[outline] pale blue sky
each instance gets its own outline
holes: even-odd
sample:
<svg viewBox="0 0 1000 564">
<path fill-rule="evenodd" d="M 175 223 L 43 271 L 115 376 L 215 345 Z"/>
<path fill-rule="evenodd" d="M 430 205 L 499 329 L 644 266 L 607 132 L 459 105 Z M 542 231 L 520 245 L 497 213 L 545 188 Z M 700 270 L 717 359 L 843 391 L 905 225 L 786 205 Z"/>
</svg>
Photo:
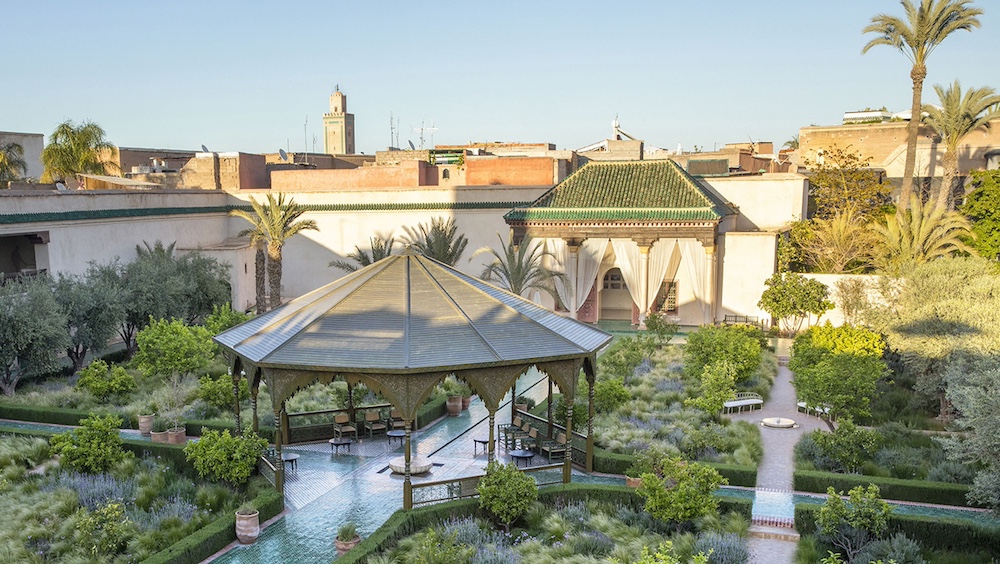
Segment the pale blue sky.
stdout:
<svg viewBox="0 0 1000 564">
<path fill-rule="evenodd" d="M 420 137 L 409 128 L 435 123 L 435 144 L 481 141 L 550 142 L 571 150 L 606 137 L 616 113 L 624 130 L 654 145 L 670 149 L 754 140 L 786 141 L 804 125 L 839 123 L 843 111 L 885 105 L 896 111 L 910 107 L 909 62 L 897 51 L 881 46 L 862 56 L 862 29 L 876 12 L 902 13 L 897 0 L 841 0 L 597 2 L 215 2 L 4 2 L 0 42 L 6 55 L 0 67 L 0 130 L 49 134 L 64 119 L 96 121 L 105 128 L 111 141 L 122 146 L 193 149 L 203 144 L 216 151 L 272 152 L 289 144 L 292 151 L 303 150 L 303 125 L 308 115 L 308 144 L 322 150 L 321 120 L 335 83 L 348 95 L 349 110 L 356 115 L 358 150 L 369 154 L 390 144 L 389 112 L 400 118 L 402 144 Z M 1000 88 L 1000 2 L 980 0 L 982 28 L 950 37 L 930 58 L 924 102 L 937 100 L 931 85 L 960 79 L 964 87 L 988 85 Z"/>
</svg>

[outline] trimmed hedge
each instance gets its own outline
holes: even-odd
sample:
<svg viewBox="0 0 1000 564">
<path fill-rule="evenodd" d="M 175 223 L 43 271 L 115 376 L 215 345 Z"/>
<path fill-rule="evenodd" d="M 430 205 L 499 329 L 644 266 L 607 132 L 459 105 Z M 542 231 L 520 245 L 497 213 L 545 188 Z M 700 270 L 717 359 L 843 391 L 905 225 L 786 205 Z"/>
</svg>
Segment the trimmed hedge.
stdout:
<svg viewBox="0 0 1000 564">
<path fill-rule="evenodd" d="M 443 416 L 447 413 L 447 409 L 446 405 L 447 397 L 441 397 L 427 402 L 418 409 L 416 417 L 415 428 L 420 429 L 437 419 Z"/>
<path fill-rule="evenodd" d="M 853 475 L 813 471 L 796 471 L 793 475 L 794 490 L 798 491 L 826 493 L 828 487 L 832 487 L 839 492 L 846 492 L 858 486 L 873 484 L 879 487 L 881 497 L 885 499 L 960 506 L 970 506 L 966 498 L 970 486 L 959 484 L 918 480 L 910 480 L 862 475 Z"/>
<path fill-rule="evenodd" d="M 995 558 L 1000 556 L 1000 527 L 986 525 L 969 520 L 940 517 L 930 517 L 894 514 L 890 516 L 888 535 L 901 532 L 921 543 L 922 547 L 963 553 L 976 552 L 986 553 Z M 814 534 L 817 529 L 815 521 L 821 504 L 795 504 L 795 528 L 801 534 Z"/>
<path fill-rule="evenodd" d="M 709 462 L 698 462 L 702 464 L 712 467 L 728 480 L 730 486 L 756 487 L 757 468 L 750 466 Z M 635 455 L 609 452 L 603 449 L 595 448 L 594 457 L 594 471 L 609 474 L 623 474 L 634 461 Z"/>
<path fill-rule="evenodd" d="M 235 528 L 235 515 L 229 515 L 220 518 L 171 546 L 143 561 L 146 564 L 197 564 L 225 547 L 236 539 Z M 259 518 L 262 523 L 284 511 L 283 497 L 274 490 L 267 489 L 251 502 L 260 513 Z"/>
</svg>

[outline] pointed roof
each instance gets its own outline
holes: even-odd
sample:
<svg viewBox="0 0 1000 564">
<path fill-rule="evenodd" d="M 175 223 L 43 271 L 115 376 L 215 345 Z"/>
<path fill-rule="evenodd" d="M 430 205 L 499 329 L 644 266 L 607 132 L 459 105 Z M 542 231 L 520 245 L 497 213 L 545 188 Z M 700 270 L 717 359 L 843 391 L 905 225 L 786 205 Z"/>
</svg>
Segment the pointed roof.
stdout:
<svg viewBox="0 0 1000 564">
<path fill-rule="evenodd" d="M 625 221 L 672 220 L 711 221 L 735 213 L 729 206 L 691 176 L 672 160 L 653 160 L 649 161 L 618 161 L 590 162 L 547 192 L 526 208 L 513 209 L 504 216 L 507 221 L 565 221 L 598 220 Z"/>
<path fill-rule="evenodd" d="M 592 326 L 551 312 L 528 300 L 475 279 L 435 260 L 409 252 L 384 259 L 216 336 L 214 340 L 259 367 L 364 373 L 410 373 L 546 361 L 589 356 L 610 341 L 610 335 Z"/>
</svg>

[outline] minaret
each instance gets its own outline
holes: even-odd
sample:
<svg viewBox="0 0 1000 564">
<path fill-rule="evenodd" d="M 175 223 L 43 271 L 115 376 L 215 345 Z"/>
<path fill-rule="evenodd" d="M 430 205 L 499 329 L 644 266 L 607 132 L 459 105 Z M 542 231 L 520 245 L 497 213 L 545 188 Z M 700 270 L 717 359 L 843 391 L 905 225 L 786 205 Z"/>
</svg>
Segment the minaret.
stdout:
<svg viewBox="0 0 1000 564">
<path fill-rule="evenodd" d="M 330 97 L 330 112 L 325 114 L 323 119 L 324 129 L 324 151 L 328 154 L 355 154 L 354 121 L 354 115 L 347 112 L 347 97 L 339 89 L 338 84 L 335 91 Z"/>
</svg>

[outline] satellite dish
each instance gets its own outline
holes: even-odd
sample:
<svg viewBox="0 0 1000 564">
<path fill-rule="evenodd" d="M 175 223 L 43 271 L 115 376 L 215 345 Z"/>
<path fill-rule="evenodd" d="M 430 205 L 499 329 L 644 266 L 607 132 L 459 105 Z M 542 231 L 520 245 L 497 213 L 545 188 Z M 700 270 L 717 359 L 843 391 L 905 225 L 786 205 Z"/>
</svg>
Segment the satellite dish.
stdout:
<svg viewBox="0 0 1000 564">
<path fill-rule="evenodd" d="M 282 149 L 279 148 L 279 149 L 278 153 L 281 160 L 287 162 L 288 160 L 288 156 L 286 152 Z"/>
<path fill-rule="evenodd" d="M 203 144 L 202 143 L 201 148 L 202 152 L 206 152 L 204 153 L 210 152 L 208 148 Z"/>
<path fill-rule="evenodd" d="M 414 143 L 410 140 L 408 143 L 410 150 L 415 150 L 415 146 Z"/>
</svg>

